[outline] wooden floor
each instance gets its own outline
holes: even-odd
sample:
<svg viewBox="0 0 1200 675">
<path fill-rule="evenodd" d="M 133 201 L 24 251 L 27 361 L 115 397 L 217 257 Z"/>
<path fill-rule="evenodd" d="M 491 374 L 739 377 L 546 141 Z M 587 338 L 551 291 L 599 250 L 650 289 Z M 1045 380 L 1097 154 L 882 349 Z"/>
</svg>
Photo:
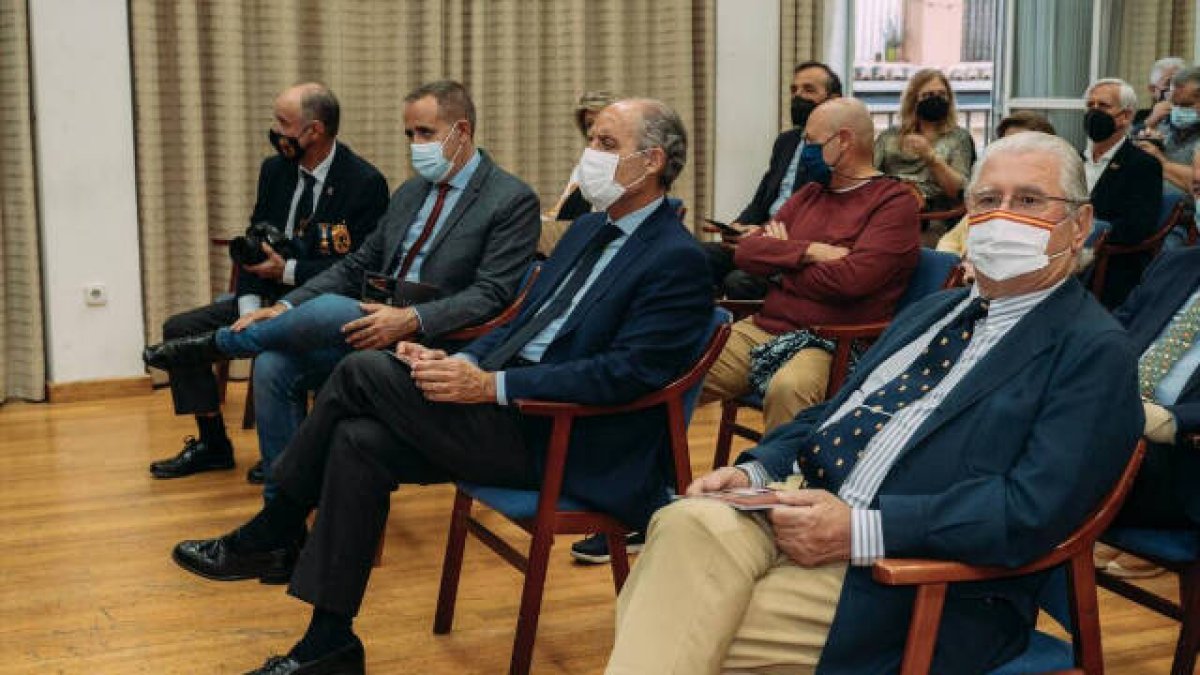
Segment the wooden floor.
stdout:
<svg viewBox="0 0 1200 675">
<path fill-rule="evenodd" d="M 170 414 L 170 394 L 161 390 L 151 395 L 92 403 L 48 405 L 11 404 L 0 407 L 0 674 L 241 673 L 260 664 L 269 653 L 286 650 L 306 626 L 308 606 L 287 596 L 280 587 L 247 582 L 213 583 L 180 571 L 170 560 L 170 549 L 178 539 L 215 536 L 233 528 L 259 508 L 259 489 L 244 482 L 244 473 L 257 455 L 255 435 L 237 430 L 233 436 L 238 454 L 238 470 L 169 481 L 152 481 L 145 466 L 152 460 L 175 453 L 183 436 L 193 432 L 190 421 Z M 374 574 L 357 629 L 366 644 L 371 673 L 505 673 L 519 599 L 520 577 L 474 541 L 468 546 L 454 633 L 434 638 L 430 631 L 452 492 L 445 487 L 404 489 L 394 496 L 384 563 Z M 608 568 L 573 566 L 566 551 L 571 539 L 561 538 L 554 552 L 534 660 L 534 673 L 600 673 L 612 639 L 613 593 Z M 1101 590 L 1104 645 L 1109 673 L 1167 673 L 1176 632 L 1173 624 Z M 710 463 L 717 411 L 700 410 L 690 432 L 697 470 Z M 227 405 L 231 418 L 239 418 L 245 385 L 234 384 Z M 1157 590 L 1170 589 L 1173 580 L 1165 576 L 1147 583 Z"/>
</svg>

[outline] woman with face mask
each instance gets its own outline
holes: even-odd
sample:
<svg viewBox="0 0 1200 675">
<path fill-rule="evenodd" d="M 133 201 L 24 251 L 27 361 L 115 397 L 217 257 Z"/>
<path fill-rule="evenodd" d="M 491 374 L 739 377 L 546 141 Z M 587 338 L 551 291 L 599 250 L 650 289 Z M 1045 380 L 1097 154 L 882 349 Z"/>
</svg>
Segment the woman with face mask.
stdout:
<svg viewBox="0 0 1200 675">
<path fill-rule="evenodd" d="M 937 69 L 925 69 L 916 73 L 910 80 L 902 97 L 898 124 L 883 132 L 875 140 L 874 166 L 884 173 L 913 184 L 925 199 L 925 210 L 934 211 L 953 207 L 961 202 L 961 193 L 975 157 L 974 142 L 968 131 L 958 126 L 954 94 L 946 77 Z"/>
</svg>

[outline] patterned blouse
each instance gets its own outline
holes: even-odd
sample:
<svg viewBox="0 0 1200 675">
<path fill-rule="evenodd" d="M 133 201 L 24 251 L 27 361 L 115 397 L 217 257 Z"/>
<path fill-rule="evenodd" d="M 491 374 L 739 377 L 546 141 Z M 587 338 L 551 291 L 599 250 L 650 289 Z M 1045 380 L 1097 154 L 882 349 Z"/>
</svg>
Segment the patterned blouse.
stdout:
<svg viewBox="0 0 1200 675">
<path fill-rule="evenodd" d="M 901 150 L 901 134 L 898 127 L 892 127 L 877 136 L 874 147 L 874 163 L 876 168 L 886 174 L 910 183 L 919 190 L 926 200 L 926 210 L 936 210 L 948 207 L 959 201 L 959 195 L 946 195 L 924 162 L 920 158 Z M 975 157 L 974 142 L 969 132 L 961 127 L 955 127 L 940 135 L 933 144 L 935 155 L 944 161 L 963 177 L 964 183 L 969 176 Z"/>
</svg>

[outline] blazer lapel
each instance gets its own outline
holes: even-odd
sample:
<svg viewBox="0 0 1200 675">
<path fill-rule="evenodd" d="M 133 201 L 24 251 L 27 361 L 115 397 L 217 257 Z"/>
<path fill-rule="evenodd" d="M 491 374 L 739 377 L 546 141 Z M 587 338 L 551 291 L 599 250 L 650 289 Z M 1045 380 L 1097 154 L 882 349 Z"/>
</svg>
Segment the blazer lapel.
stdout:
<svg viewBox="0 0 1200 675">
<path fill-rule="evenodd" d="M 471 178 L 442 227 L 438 229 L 432 240 L 427 245 L 426 259 L 430 258 L 445 238 L 458 224 L 477 199 L 484 185 L 494 169 L 494 165 L 483 151 L 479 150 L 481 156 L 480 162 Z"/>
<path fill-rule="evenodd" d="M 322 188 L 311 221 L 312 223 L 328 222 L 327 213 L 336 212 L 332 206 L 345 198 L 340 188 L 346 164 L 349 160 L 347 156 L 349 149 L 346 145 L 339 143 Z"/>
<path fill-rule="evenodd" d="M 1054 345 L 1053 321 L 1058 317 L 1074 314 L 1078 305 L 1083 299 L 1084 289 L 1069 279 L 1062 287 L 1023 317 L 957 385 L 952 392 L 918 428 L 905 446 L 904 452 L 917 445 L 927 436 L 992 390 L 1010 381 L 1031 361 Z"/>
</svg>

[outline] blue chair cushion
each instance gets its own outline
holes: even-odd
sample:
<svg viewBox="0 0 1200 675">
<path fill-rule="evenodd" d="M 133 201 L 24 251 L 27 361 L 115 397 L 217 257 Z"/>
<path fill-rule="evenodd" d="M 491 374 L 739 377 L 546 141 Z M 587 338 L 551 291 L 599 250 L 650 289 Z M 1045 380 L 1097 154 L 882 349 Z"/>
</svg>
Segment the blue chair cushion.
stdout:
<svg viewBox="0 0 1200 675">
<path fill-rule="evenodd" d="M 1200 560 L 1200 532 L 1192 530 L 1165 530 L 1115 527 L 1110 529 L 1101 536 L 1100 541 L 1135 554 L 1146 554 L 1165 561 L 1183 563 Z"/>
<path fill-rule="evenodd" d="M 738 399 L 738 403 L 743 406 L 753 408 L 758 410 L 762 410 L 764 404 L 763 397 L 756 392 L 754 392 L 743 396 Z"/>
<path fill-rule="evenodd" d="M 1073 647 L 1069 643 L 1039 631 L 1034 631 L 1027 648 L 1020 656 L 992 671 L 989 675 L 1021 675 L 1072 669 L 1074 665 Z"/>
<path fill-rule="evenodd" d="M 538 501 L 540 495 L 538 491 L 485 486 L 460 481 L 457 486 L 473 498 L 510 519 L 517 520 L 524 520 L 536 517 Z M 593 510 L 583 503 L 570 497 L 561 496 L 557 504 L 557 511 L 589 511 Z"/>
</svg>

